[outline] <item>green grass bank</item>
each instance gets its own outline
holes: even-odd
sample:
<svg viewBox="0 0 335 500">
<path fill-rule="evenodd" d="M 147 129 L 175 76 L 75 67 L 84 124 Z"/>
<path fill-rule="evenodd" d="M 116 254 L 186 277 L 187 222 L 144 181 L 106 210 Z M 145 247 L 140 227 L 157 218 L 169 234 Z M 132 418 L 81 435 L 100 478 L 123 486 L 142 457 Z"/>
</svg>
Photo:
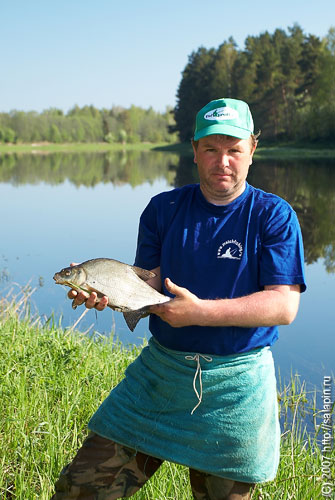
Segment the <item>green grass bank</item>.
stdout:
<svg viewBox="0 0 335 500">
<path fill-rule="evenodd" d="M 91 339 L 77 332 L 64 330 L 52 325 L 41 326 L 39 320 L 6 299 L 0 299 L 0 379 L 0 432 L 1 436 L 0 459 L 0 499 L 46 500 L 51 497 L 54 483 L 62 467 L 70 460 L 86 434 L 86 424 L 92 414 L 109 392 L 122 378 L 126 367 L 139 353 L 140 347 L 125 348 L 117 341 L 99 336 Z M 263 499 L 281 500 L 290 499 L 301 500 L 322 498 L 322 455 L 313 438 L 303 432 L 300 411 L 306 400 L 304 389 L 293 382 L 290 386 L 283 388 L 279 395 L 281 412 L 284 417 L 280 469 L 276 480 L 257 487 L 252 499 Z M 165 463 L 143 489 L 134 496 L 134 500 L 191 500 L 187 469 L 178 465 Z M 334 480 L 334 449 L 331 474 Z"/>
<path fill-rule="evenodd" d="M 162 148 L 166 147 L 166 143 L 159 144 L 145 143 L 135 143 L 127 144 L 102 142 L 100 143 L 46 143 L 26 144 L 22 143 L 14 144 L 0 144 L 0 154 L 21 153 L 27 153 L 44 154 L 58 152 L 95 152 L 124 151 L 142 151 L 151 150 L 154 148 Z"/>
<path fill-rule="evenodd" d="M 0 154 L 22 153 L 45 154 L 56 152 L 98 152 L 129 151 L 148 151 L 152 150 L 169 152 L 184 155 L 192 155 L 192 148 L 190 143 L 162 143 L 158 144 L 148 143 L 138 143 L 126 144 L 101 142 L 102 143 L 65 143 L 61 144 L 51 143 L 21 144 L 0 144 Z M 335 150 L 334 145 L 328 144 L 296 144 L 286 143 L 275 145 L 272 144 L 264 145 L 261 142 L 255 153 L 255 158 L 266 159 L 286 159 L 291 160 L 302 159 L 321 159 L 335 160 Z"/>
<path fill-rule="evenodd" d="M 328 144 L 289 144 L 285 143 L 276 145 L 270 144 L 263 144 L 261 141 L 254 155 L 255 159 L 284 160 L 302 160 L 306 159 L 327 160 L 335 160 L 335 150 L 334 145 Z M 163 151 L 177 153 L 181 155 L 192 155 L 192 148 L 190 143 L 175 143 L 177 144 L 157 145 L 152 149 Z"/>
</svg>

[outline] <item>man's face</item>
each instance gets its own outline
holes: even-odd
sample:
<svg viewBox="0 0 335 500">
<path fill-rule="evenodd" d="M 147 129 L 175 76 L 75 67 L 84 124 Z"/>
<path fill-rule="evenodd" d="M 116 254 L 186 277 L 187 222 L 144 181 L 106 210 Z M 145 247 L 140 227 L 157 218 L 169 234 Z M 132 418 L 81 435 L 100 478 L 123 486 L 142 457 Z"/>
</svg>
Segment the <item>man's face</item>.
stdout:
<svg viewBox="0 0 335 500">
<path fill-rule="evenodd" d="M 240 139 L 223 135 L 212 135 L 199 139 L 197 147 L 193 144 L 194 156 L 194 162 L 197 164 L 200 178 L 200 186 L 203 194 L 208 201 L 212 203 L 225 205 L 229 203 L 239 196 L 245 190 L 245 182 L 256 146 L 252 147 L 250 139 Z"/>
</svg>

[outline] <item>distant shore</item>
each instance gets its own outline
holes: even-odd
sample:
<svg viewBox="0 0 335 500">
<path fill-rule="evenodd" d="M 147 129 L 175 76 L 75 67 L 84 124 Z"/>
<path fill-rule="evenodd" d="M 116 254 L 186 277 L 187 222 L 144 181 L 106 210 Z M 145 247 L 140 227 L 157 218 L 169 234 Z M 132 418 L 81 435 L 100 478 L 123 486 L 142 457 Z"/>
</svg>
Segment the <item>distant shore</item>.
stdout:
<svg viewBox="0 0 335 500">
<path fill-rule="evenodd" d="M 0 154 L 22 153 L 45 154 L 59 152 L 65 153 L 88 152 L 131 151 L 160 151 L 180 154 L 181 155 L 192 155 L 192 148 L 190 143 L 161 143 L 155 144 L 146 142 L 142 143 L 137 143 L 125 144 L 101 142 L 99 143 L 41 143 L 25 144 L 21 143 L 17 144 L 0 144 Z M 264 159 L 322 159 L 335 160 L 335 148 L 330 144 L 279 144 L 277 145 L 260 145 L 255 152 L 255 158 Z"/>
<path fill-rule="evenodd" d="M 97 143 L 54 143 L 43 142 L 37 143 L 28 144 L 24 143 L 12 144 L 0 144 L 0 154 L 7 153 L 36 153 L 71 152 L 97 152 L 120 151 L 129 151 L 136 150 L 140 151 L 147 150 L 151 150 L 157 147 L 166 147 L 167 143 L 154 144 L 145 142 L 141 143 L 129 143 L 129 144 L 101 142 Z"/>
</svg>

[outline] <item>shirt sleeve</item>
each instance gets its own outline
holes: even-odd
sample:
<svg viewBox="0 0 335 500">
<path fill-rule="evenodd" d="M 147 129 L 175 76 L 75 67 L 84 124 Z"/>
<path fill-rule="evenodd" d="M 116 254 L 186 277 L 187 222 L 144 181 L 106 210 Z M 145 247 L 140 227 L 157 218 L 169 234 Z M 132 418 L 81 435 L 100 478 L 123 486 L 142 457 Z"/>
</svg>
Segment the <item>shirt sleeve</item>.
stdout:
<svg viewBox="0 0 335 500">
<path fill-rule="evenodd" d="M 157 211 L 152 200 L 151 200 L 143 212 L 140 218 L 138 234 L 137 247 L 135 261 L 135 265 L 149 270 L 160 266 L 161 246 L 161 242 L 158 228 Z"/>
<path fill-rule="evenodd" d="M 297 216 L 291 207 L 282 207 L 277 213 L 271 214 L 266 223 L 262 245 L 262 249 L 260 263 L 260 285 L 263 287 L 267 285 L 284 284 L 300 284 L 302 293 L 306 288 L 304 272 L 304 255 L 302 237 L 301 231 Z"/>
</svg>

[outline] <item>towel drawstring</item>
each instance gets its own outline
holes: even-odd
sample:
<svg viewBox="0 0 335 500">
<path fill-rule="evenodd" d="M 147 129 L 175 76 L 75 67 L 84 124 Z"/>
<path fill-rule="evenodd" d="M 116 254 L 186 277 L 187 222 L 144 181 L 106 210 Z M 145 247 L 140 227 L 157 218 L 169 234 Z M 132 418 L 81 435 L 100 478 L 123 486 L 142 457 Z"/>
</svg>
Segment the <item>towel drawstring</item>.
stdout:
<svg viewBox="0 0 335 500">
<path fill-rule="evenodd" d="M 205 361 L 210 362 L 212 361 L 212 357 L 198 353 L 193 356 L 189 355 L 185 356 L 186 361 L 187 360 L 196 361 L 197 365 L 195 375 L 193 381 L 193 388 L 196 395 L 198 399 L 198 402 L 191 412 L 191 416 L 201 403 L 202 401 L 202 392 L 203 394 L 202 385 L 202 373 L 200 361 L 200 357 L 204 359 Z M 196 380 L 199 375 L 199 379 L 200 393 L 198 391 L 196 385 Z"/>
</svg>

